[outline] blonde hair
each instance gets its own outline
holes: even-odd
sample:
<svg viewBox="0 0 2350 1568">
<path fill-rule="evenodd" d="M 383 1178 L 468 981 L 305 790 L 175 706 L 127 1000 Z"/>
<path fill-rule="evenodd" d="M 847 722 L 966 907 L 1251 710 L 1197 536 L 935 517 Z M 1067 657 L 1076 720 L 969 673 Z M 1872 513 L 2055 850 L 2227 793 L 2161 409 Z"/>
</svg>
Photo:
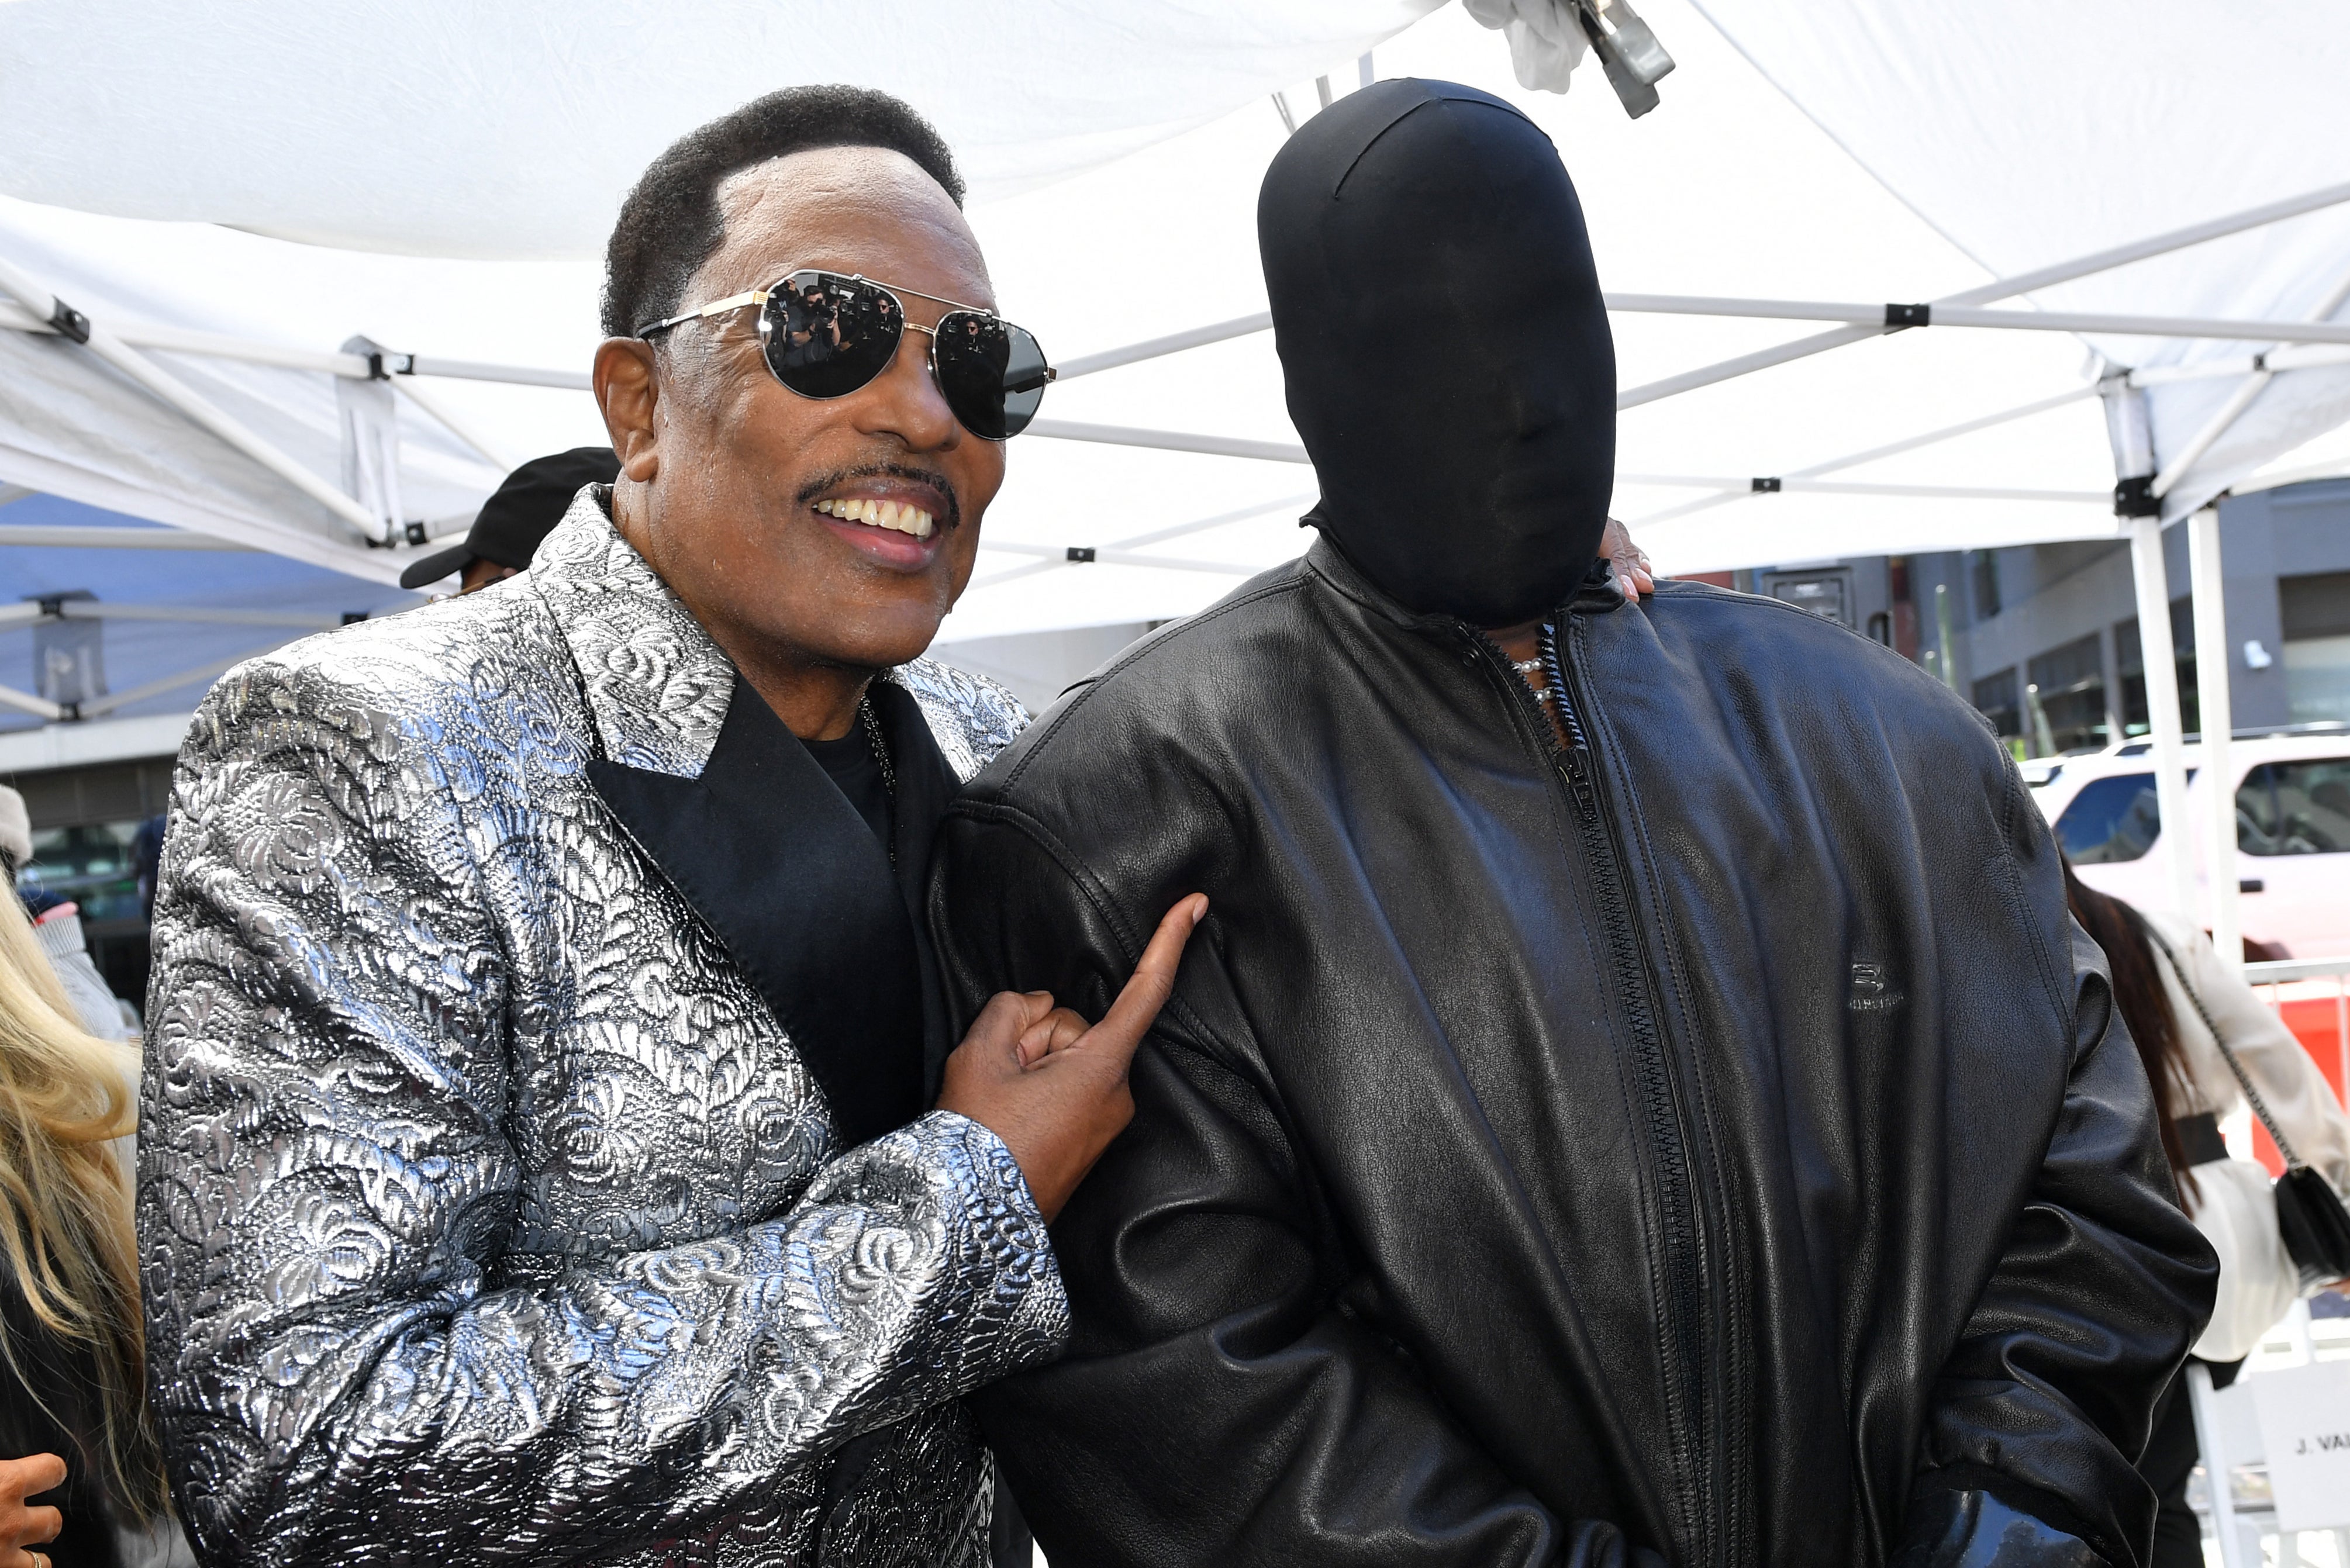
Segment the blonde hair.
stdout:
<svg viewBox="0 0 2350 1568">
<path fill-rule="evenodd" d="M 100 1430 L 84 1435 L 99 1450 L 81 1457 L 127 1524 L 144 1526 L 162 1511 L 166 1500 L 159 1449 L 144 1407 L 142 1322 L 130 1185 L 112 1140 L 134 1132 L 138 1112 L 116 1047 L 83 1031 L 13 888 L 0 883 L 0 1266 L 7 1269 L 36 1329 L 68 1348 L 86 1353 L 96 1374 Z M 0 1319 L 0 1368 L 27 1391 L 39 1386 L 26 1364 L 45 1356 L 43 1345 L 19 1343 Z"/>
</svg>

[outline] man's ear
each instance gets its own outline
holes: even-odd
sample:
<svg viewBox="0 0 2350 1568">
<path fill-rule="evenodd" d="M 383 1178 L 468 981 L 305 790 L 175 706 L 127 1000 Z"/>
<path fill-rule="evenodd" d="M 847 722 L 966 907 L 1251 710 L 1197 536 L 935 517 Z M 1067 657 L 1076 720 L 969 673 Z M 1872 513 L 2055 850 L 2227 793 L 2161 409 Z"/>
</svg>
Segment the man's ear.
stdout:
<svg viewBox="0 0 2350 1568">
<path fill-rule="evenodd" d="M 608 338 L 597 348 L 592 369 L 592 386 L 624 477 L 639 484 L 651 481 L 659 468 L 655 419 L 659 397 L 653 346 L 641 338 Z"/>
</svg>

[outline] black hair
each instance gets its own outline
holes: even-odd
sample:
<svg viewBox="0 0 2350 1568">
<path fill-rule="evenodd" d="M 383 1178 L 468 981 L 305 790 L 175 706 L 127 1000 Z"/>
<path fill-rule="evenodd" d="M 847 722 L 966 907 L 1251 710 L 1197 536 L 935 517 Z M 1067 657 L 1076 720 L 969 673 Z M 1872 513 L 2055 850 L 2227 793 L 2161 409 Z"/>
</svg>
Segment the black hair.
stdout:
<svg viewBox="0 0 2350 1568">
<path fill-rule="evenodd" d="M 639 327 L 676 313 L 685 287 L 724 238 L 716 189 L 726 177 L 744 168 L 794 152 L 838 146 L 870 146 L 900 152 L 931 175 L 960 208 L 965 190 L 946 142 L 931 125 L 904 101 L 883 92 L 846 85 L 793 87 L 765 95 L 685 135 L 655 158 L 624 201 L 608 246 L 600 324 L 607 337 L 632 337 Z"/>
<path fill-rule="evenodd" d="M 2079 879 L 2068 857 L 2059 850 L 2070 911 L 2107 957 L 2113 999 L 2154 1090 L 2160 1140 L 2178 1187 L 2190 1199 L 2200 1197 L 2175 1122 L 2192 1085 L 2185 1044 L 2162 980 L 2161 966 L 2146 919 L 2126 902 L 2087 886 Z"/>
</svg>

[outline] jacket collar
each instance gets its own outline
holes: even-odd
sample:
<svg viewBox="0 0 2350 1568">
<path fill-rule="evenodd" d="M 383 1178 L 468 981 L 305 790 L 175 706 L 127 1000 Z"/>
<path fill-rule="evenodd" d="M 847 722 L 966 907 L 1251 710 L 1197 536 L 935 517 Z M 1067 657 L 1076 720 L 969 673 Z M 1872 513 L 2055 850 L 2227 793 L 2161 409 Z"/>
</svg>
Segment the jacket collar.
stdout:
<svg viewBox="0 0 2350 1568">
<path fill-rule="evenodd" d="M 1454 636 L 1466 623 L 1452 616 L 1415 612 L 1403 606 L 1365 576 L 1326 535 L 1317 538 L 1304 556 L 1304 569 L 1378 617 L 1403 629 L 1428 635 Z M 1614 582 L 1612 568 L 1605 556 L 1599 556 L 1563 608 L 1568 614 L 1607 613 L 1619 607 L 1624 601 Z"/>
<path fill-rule="evenodd" d="M 601 755 L 631 767 L 687 778 L 697 778 L 707 764 L 728 714 L 735 675 L 731 661 L 637 550 L 619 535 L 609 515 L 610 485 L 583 486 L 558 525 L 539 546 L 525 577 L 546 606 L 577 670 Z"/>
</svg>

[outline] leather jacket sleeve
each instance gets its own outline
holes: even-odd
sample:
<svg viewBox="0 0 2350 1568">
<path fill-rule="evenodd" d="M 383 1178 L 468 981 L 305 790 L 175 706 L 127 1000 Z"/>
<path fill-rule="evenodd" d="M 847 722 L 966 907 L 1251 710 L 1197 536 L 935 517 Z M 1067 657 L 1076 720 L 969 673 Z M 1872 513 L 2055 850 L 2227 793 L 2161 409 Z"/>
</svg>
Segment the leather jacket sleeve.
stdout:
<svg viewBox="0 0 2350 1568">
<path fill-rule="evenodd" d="M 1418 1376 L 1404 1352 L 1368 1325 L 1342 1259 L 1316 1255 L 1311 1176 L 1292 1150 L 1276 1105 L 1232 1034 L 1243 1028 L 1219 961 L 1213 912 L 1187 953 L 1176 993 L 1133 1064 L 1136 1116 L 1055 1223 L 1054 1239 L 1072 1300 L 1072 1345 L 1062 1361 L 986 1388 L 972 1401 L 1044 1552 L 1057 1563 L 1248 1564 L 1662 1567 L 1607 1523 L 1560 1519 L 1479 1449 Z M 966 1019 L 993 991 L 1041 989 L 1097 1018 L 1141 950 L 1143 935 L 1004 812 L 985 820 L 968 806 L 950 820 L 932 888 L 931 921 L 959 1012 Z"/>
<path fill-rule="evenodd" d="M 2156 1498 L 2133 1467 L 2148 1434 L 2152 1408 L 2208 1311 L 2217 1271 L 2209 1249 L 2189 1230 L 2156 1135 L 2151 1089 L 2111 993 L 2101 951 L 2078 926 L 2065 919 L 2074 1051 L 2072 1075 L 2044 1160 L 2006 1246 L 1940 1376 L 1921 1439 L 1918 1475 L 1905 1519 L 1903 1565 L 1981 1564 L 1983 1568 L 2070 1568 L 2101 1560 L 2117 1565 L 2139 1563 L 2153 1528 Z M 2077 1500 L 2099 1500 L 2093 1516 L 2081 1513 Z M 2193 1324 L 2181 1320 L 2184 1303 L 2199 1306 Z"/>
<path fill-rule="evenodd" d="M 232 674 L 198 715 L 181 766 L 159 899 L 138 1199 L 152 1397 L 176 1496 L 198 1552 L 211 1564 L 471 1559 L 494 1542 L 500 1562 L 566 1563 L 696 1532 L 857 1435 L 957 1396 L 1050 1347 L 1062 1305 L 1040 1220 L 1008 1149 L 976 1123 L 940 1112 L 829 1160 L 783 1215 L 682 1245 L 624 1244 L 588 1260 L 504 1256 L 498 1241 L 530 1199 L 528 1173 L 506 1118 L 535 1090 L 511 1056 L 506 945 L 515 920 L 562 920 L 564 899 L 597 896 L 597 845 L 581 834 L 559 888 L 484 872 L 484 857 L 511 853 L 480 770 L 525 763 L 423 737 L 367 691 L 266 670 Z M 582 992 L 619 953 L 573 954 Z M 621 1044 L 671 1060 L 674 1041 Z"/>
</svg>

